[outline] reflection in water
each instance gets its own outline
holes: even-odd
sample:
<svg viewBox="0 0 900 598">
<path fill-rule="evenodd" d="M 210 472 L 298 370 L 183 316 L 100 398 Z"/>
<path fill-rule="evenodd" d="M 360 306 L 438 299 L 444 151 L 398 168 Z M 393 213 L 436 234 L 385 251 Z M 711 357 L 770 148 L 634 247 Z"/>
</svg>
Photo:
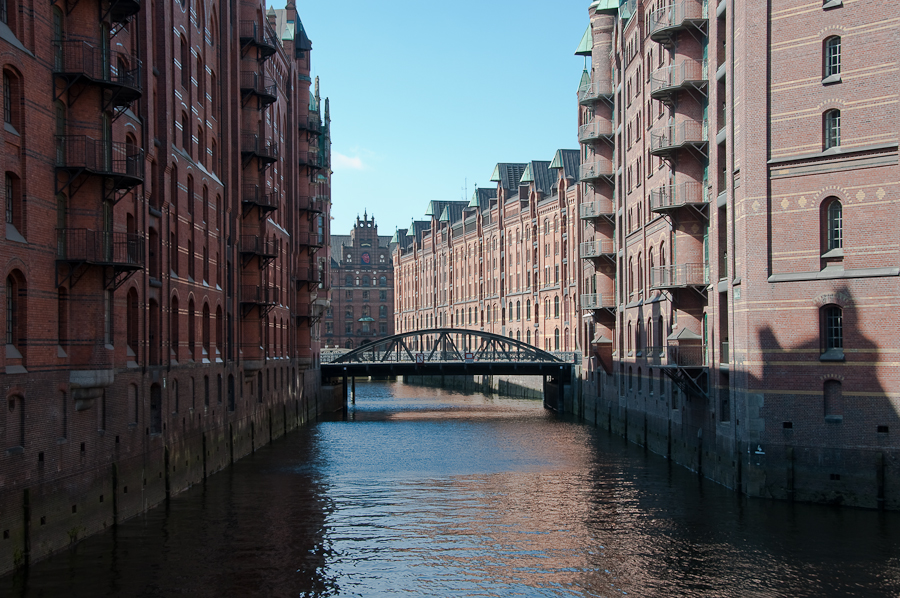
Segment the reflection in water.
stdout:
<svg viewBox="0 0 900 598">
<path fill-rule="evenodd" d="M 32 566 L 27 576 L 0 578 L 1 596 L 448 596 L 896 596 L 900 591 L 900 517 L 894 514 L 744 499 L 619 439 L 580 424 L 557 420 L 536 402 L 493 398 L 391 384 L 357 385 L 358 397 L 347 422 L 323 422 L 280 440 L 162 507 L 79 544 L 76 549 Z"/>
</svg>

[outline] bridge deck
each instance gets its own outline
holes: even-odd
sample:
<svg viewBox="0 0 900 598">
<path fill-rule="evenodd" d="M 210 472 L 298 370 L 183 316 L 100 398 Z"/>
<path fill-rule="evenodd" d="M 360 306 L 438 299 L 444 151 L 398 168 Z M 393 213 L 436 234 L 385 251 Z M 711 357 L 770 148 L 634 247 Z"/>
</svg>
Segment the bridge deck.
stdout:
<svg viewBox="0 0 900 598">
<path fill-rule="evenodd" d="M 480 362 L 476 361 L 468 363 L 459 361 L 449 362 L 427 362 L 420 364 L 411 361 L 407 362 L 389 361 L 385 362 L 368 362 L 326 363 L 321 364 L 322 378 L 340 378 L 344 376 L 421 376 L 488 375 L 563 376 L 567 381 L 571 374 L 572 364 L 560 362 L 498 362 L 490 361 Z"/>
</svg>

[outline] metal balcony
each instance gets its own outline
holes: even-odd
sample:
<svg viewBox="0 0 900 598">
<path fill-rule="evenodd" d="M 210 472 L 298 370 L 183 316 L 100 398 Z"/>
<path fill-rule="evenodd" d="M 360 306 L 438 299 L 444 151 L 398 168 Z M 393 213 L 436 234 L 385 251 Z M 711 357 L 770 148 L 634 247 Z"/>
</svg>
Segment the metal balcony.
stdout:
<svg viewBox="0 0 900 598">
<path fill-rule="evenodd" d="M 247 255 L 258 256 L 262 258 L 273 258 L 277 257 L 279 250 L 279 244 L 277 239 L 251 235 L 242 235 L 240 239 L 240 252 Z"/>
<path fill-rule="evenodd" d="M 709 283 L 709 271 L 708 264 L 702 263 L 686 263 L 681 264 L 653 267 L 651 271 L 651 288 L 658 289 L 670 289 L 706 287 Z"/>
<path fill-rule="evenodd" d="M 245 211 L 253 207 L 258 207 L 262 213 L 267 213 L 278 209 L 278 198 L 276 193 L 267 191 L 266 189 L 257 185 L 243 185 L 241 198 Z"/>
<path fill-rule="evenodd" d="M 699 182 L 687 182 L 676 185 L 669 185 L 650 190 L 650 211 L 662 213 L 688 206 L 698 207 L 707 205 L 709 200 L 706 185 Z"/>
<path fill-rule="evenodd" d="M 265 59 L 275 54 L 277 42 L 274 35 L 268 28 L 253 20 L 242 20 L 239 24 L 239 39 L 243 56 L 251 48 L 257 48 L 259 59 Z"/>
<path fill-rule="evenodd" d="M 309 198 L 301 198 L 299 205 L 299 209 L 308 212 L 321 214 L 325 212 L 325 201 L 317 197 L 311 197 Z"/>
<path fill-rule="evenodd" d="M 651 130 L 650 154 L 668 158 L 682 149 L 694 149 L 705 157 L 708 140 L 707 120 L 701 122 L 690 120 L 674 125 L 666 126 Z"/>
<path fill-rule="evenodd" d="M 86 270 L 85 266 L 103 266 L 104 288 L 116 289 L 135 272 L 145 267 L 145 238 L 142 234 L 97 231 L 86 229 L 67 228 L 57 230 L 57 261 L 66 264 L 63 280 L 57 283 L 61 285 L 68 282 L 70 286 L 74 286 Z"/>
<path fill-rule="evenodd" d="M 240 300 L 243 315 L 245 318 L 254 307 L 259 308 L 261 317 L 263 316 L 280 303 L 280 289 L 274 286 L 258 285 L 241 285 L 241 296 Z"/>
<path fill-rule="evenodd" d="M 320 116 L 316 113 L 311 113 L 306 117 L 301 117 L 298 124 L 300 131 L 306 131 L 312 134 L 320 134 L 322 131 L 322 124 Z"/>
<path fill-rule="evenodd" d="M 676 0 L 676 1 L 653 12 L 650 16 L 649 32 L 651 40 L 667 46 L 672 45 L 674 35 L 681 31 L 688 29 L 695 29 L 705 35 L 708 21 L 708 0 Z"/>
<path fill-rule="evenodd" d="M 701 368 L 708 367 L 709 362 L 708 355 L 708 346 L 705 344 L 674 344 L 670 343 L 667 348 L 666 359 L 667 357 L 667 365 L 674 367 L 687 368 Z"/>
<path fill-rule="evenodd" d="M 649 346 L 644 348 L 644 356 L 649 365 L 659 365 L 663 364 L 667 351 L 667 347 L 663 346 Z"/>
<path fill-rule="evenodd" d="M 615 209 L 612 201 L 608 199 L 601 199 L 590 202 L 582 203 L 579 208 L 579 212 L 581 220 L 589 220 L 601 218 L 613 218 L 615 214 Z"/>
<path fill-rule="evenodd" d="M 610 179 L 614 176 L 615 170 L 611 160 L 600 158 L 593 162 L 586 163 L 580 165 L 579 170 L 580 181 L 585 182 L 591 182 L 603 179 Z"/>
<path fill-rule="evenodd" d="M 298 284 L 298 291 L 299 289 L 299 285 L 307 285 L 308 290 L 312 291 L 323 282 L 323 278 L 319 278 L 325 274 L 319 271 L 315 266 L 301 266 L 296 268 L 295 269 L 295 280 Z"/>
<path fill-rule="evenodd" d="M 241 133 L 241 152 L 244 159 L 244 166 L 253 158 L 258 159 L 261 169 L 278 160 L 278 145 L 276 141 L 264 138 L 252 133 Z"/>
<path fill-rule="evenodd" d="M 685 59 L 676 64 L 658 69 L 652 73 L 650 80 L 650 97 L 668 104 L 672 104 L 676 95 L 681 91 L 687 89 L 694 89 L 701 90 L 704 94 L 708 83 L 707 61 L 698 61 Z"/>
<path fill-rule="evenodd" d="M 104 49 L 83 41 L 71 41 L 55 40 L 54 44 L 53 73 L 65 82 L 65 88 L 57 95 L 57 99 L 76 85 L 92 85 L 112 93 L 103 100 L 107 108 L 127 107 L 142 96 L 142 61 L 124 52 Z"/>
<path fill-rule="evenodd" d="M 298 161 L 300 166 L 304 166 L 308 168 L 317 170 L 324 167 L 324 159 L 322 154 L 317 150 L 311 150 L 298 152 Z"/>
<path fill-rule="evenodd" d="M 81 175 L 101 176 L 107 180 L 105 191 L 112 193 L 125 193 L 143 182 L 144 178 L 144 150 L 136 146 L 121 142 L 101 141 L 85 136 L 69 136 L 61 135 L 56 137 L 56 167 L 58 172 L 65 173 L 68 178 L 57 190 L 58 194 L 68 187 Z"/>
<path fill-rule="evenodd" d="M 616 308 L 615 296 L 612 294 L 581 294 L 581 306 L 582 310 L 598 310 L 602 309 L 611 310 L 615 310 Z"/>
<path fill-rule="evenodd" d="M 616 250 L 612 240 L 594 240 L 594 241 L 581 242 L 579 255 L 583 259 L 605 258 L 614 260 L 616 254 Z"/>
<path fill-rule="evenodd" d="M 144 236 L 139 234 L 98 231 L 83 229 L 69 228 L 65 229 L 57 229 L 57 260 L 69 262 L 80 262 L 95 265 L 111 266 L 127 269 L 140 269 L 144 267 Z"/>
<path fill-rule="evenodd" d="M 300 231 L 295 235 L 298 245 L 308 247 L 312 249 L 320 248 L 324 246 L 324 234 L 314 233 L 306 231 Z"/>
<path fill-rule="evenodd" d="M 577 94 L 580 105 L 588 105 L 601 100 L 611 100 L 613 93 L 612 81 L 598 81 L 580 87 Z"/>
<path fill-rule="evenodd" d="M 246 97 L 251 96 L 255 96 L 259 99 L 261 108 L 267 107 L 276 101 L 278 92 L 276 83 L 269 76 L 252 71 L 241 71 L 240 76 L 240 88 L 242 96 Z"/>
<path fill-rule="evenodd" d="M 124 23 L 139 12 L 141 7 L 141 0 L 111 0 L 108 7 L 107 12 L 112 23 Z"/>
<path fill-rule="evenodd" d="M 579 142 L 583 144 L 590 143 L 600 139 L 611 138 L 614 134 L 612 123 L 609 119 L 601 119 L 601 120 L 585 124 L 579 127 L 578 136 Z"/>
</svg>

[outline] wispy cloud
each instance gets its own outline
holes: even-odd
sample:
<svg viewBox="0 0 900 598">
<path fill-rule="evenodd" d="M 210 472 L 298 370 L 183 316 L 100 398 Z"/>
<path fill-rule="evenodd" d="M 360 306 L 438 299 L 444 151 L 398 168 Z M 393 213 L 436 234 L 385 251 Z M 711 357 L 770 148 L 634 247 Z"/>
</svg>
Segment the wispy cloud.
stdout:
<svg viewBox="0 0 900 598">
<path fill-rule="evenodd" d="M 351 170 L 365 170 L 367 167 L 359 156 L 353 157 L 347 156 L 338 152 L 333 152 L 332 159 L 336 170 L 340 170 L 344 169 Z"/>
</svg>

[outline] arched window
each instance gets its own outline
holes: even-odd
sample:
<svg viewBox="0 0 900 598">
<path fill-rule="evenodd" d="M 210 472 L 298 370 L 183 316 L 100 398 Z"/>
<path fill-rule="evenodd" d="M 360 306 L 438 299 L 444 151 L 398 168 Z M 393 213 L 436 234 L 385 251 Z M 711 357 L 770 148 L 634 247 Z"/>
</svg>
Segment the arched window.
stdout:
<svg viewBox="0 0 900 598">
<path fill-rule="evenodd" d="M 3 87 L 2 91 L 3 95 L 3 115 L 4 123 L 13 128 L 16 132 L 21 132 L 20 127 L 20 112 L 21 92 L 20 79 L 12 72 L 4 69 L 2 83 Z"/>
<path fill-rule="evenodd" d="M 179 36 L 180 42 L 180 57 L 181 79 L 182 87 L 188 90 L 190 82 L 190 75 L 188 59 L 188 47 L 183 35 Z"/>
<path fill-rule="evenodd" d="M 531 304 L 530 300 L 526 300 L 526 320 L 529 321 L 531 320 Z"/>
<path fill-rule="evenodd" d="M 189 359 L 193 360 L 195 353 L 195 306 L 193 298 L 190 298 L 188 305 L 188 337 Z"/>
<path fill-rule="evenodd" d="M 526 342 L 527 344 L 531 344 L 531 331 L 532 330 L 528 329 L 526 331 Z"/>
<path fill-rule="evenodd" d="M 370 286 L 370 279 L 368 276 L 364 276 L 363 279 L 363 286 L 368 287 Z"/>
<path fill-rule="evenodd" d="M 841 146 L 841 115 L 840 110 L 833 109 L 825 112 L 823 116 L 823 125 L 824 149 L 826 150 Z"/>
<path fill-rule="evenodd" d="M 345 278 L 345 286 L 352 286 L 352 277 L 351 275 L 347 275 Z"/>
<path fill-rule="evenodd" d="M 202 313 L 202 348 L 204 356 L 209 356 L 211 346 L 210 337 L 210 311 L 208 303 L 204 303 Z"/>
<path fill-rule="evenodd" d="M 137 357 L 139 344 L 139 320 L 140 306 L 136 290 L 132 288 L 127 292 L 126 303 L 126 342 L 128 351 L 130 356 Z"/>
<path fill-rule="evenodd" d="M 16 269 L 8 275 L 6 281 L 6 344 L 11 346 L 24 355 L 27 324 L 27 305 L 26 300 L 27 294 L 24 276 Z"/>
<path fill-rule="evenodd" d="M 836 358 L 843 358 L 843 334 L 842 309 L 839 305 L 830 304 L 822 307 L 822 350 L 824 354 Z"/>
<path fill-rule="evenodd" d="M 516 305 L 516 319 L 517 321 L 521 320 L 521 302 L 517 300 Z"/>
<path fill-rule="evenodd" d="M 223 329 L 224 325 L 222 307 L 217 305 L 216 312 L 216 323 L 215 336 L 216 356 L 220 358 L 222 351 Z"/>
<path fill-rule="evenodd" d="M 177 297 L 172 297 L 170 305 L 170 352 L 173 359 L 177 361 L 180 339 L 180 329 L 179 322 L 180 318 L 179 309 L 179 302 Z"/>
<path fill-rule="evenodd" d="M 559 297 L 557 296 L 555 297 L 554 298 L 554 318 L 557 319 L 560 317 L 560 304 Z"/>
<path fill-rule="evenodd" d="M 4 181 L 5 219 L 7 227 L 12 227 L 20 234 L 24 234 L 22 206 L 21 201 L 21 187 L 19 177 L 10 172 L 6 172 Z"/>
<path fill-rule="evenodd" d="M 381 276 L 379 280 L 379 286 L 383 287 L 387 286 L 387 280 L 386 276 Z"/>
<path fill-rule="evenodd" d="M 826 380 L 823 385 L 824 413 L 825 417 L 834 416 L 843 416 L 843 411 L 842 388 L 841 382 L 836 380 Z"/>
<path fill-rule="evenodd" d="M 825 202 L 825 219 L 826 228 L 824 236 L 825 244 L 825 252 L 843 248 L 843 228 L 842 205 L 840 201 L 836 198 L 830 198 L 830 201 Z"/>
<path fill-rule="evenodd" d="M 556 328 L 554 332 L 554 350 L 559 351 L 560 347 L 560 332 L 558 328 Z"/>
<path fill-rule="evenodd" d="M 823 47 L 823 79 L 834 77 L 839 80 L 841 69 L 841 38 L 838 36 L 833 36 L 824 40 Z"/>
<path fill-rule="evenodd" d="M 387 308 L 385 305 L 381 305 L 380 307 L 379 305 L 379 317 L 382 318 L 386 318 L 387 316 Z"/>
</svg>

